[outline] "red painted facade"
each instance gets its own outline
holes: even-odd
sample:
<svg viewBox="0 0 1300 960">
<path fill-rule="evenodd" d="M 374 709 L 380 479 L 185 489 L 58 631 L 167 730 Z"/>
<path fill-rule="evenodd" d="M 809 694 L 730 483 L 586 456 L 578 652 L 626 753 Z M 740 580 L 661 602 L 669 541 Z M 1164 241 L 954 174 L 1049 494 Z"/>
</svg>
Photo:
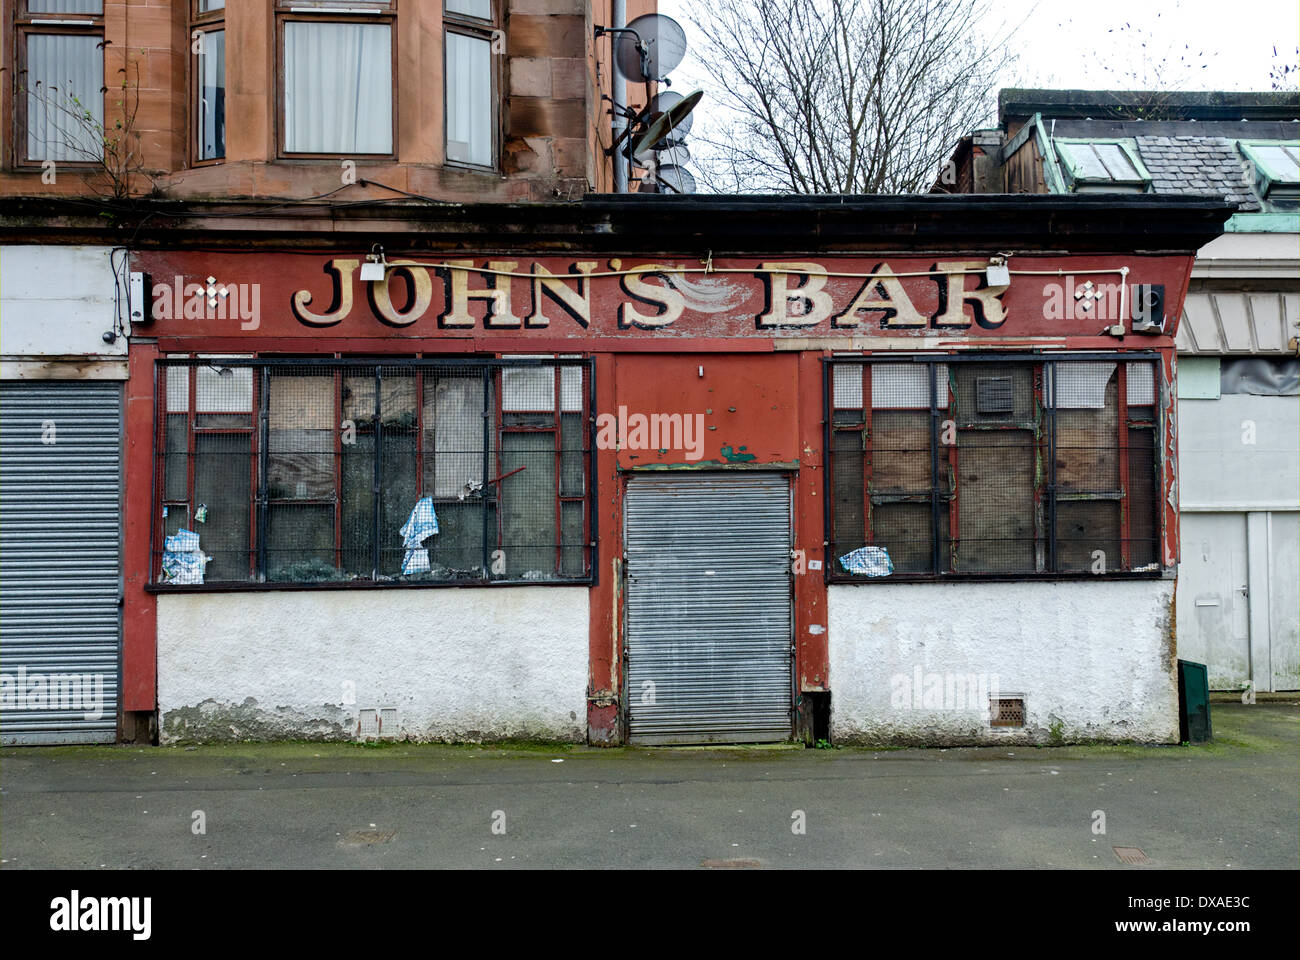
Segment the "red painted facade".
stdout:
<svg viewBox="0 0 1300 960">
<path fill-rule="evenodd" d="M 388 281 L 380 285 L 360 282 L 361 255 L 329 253 L 149 252 L 133 253 L 132 266 L 153 278 L 155 319 L 132 338 L 127 420 L 125 710 L 155 709 L 155 598 L 146 590 L 152 505 L 153 359 L 171 354 L 218 353 L 338 356 L 546 353 L 581 354 L 595 358 L 596 413 L 701 413 L 705 427 L 701 446 L 596 450 L 598 541 L 590 606 L 589 736 L 592 742 L 615 742 L 619 735 L 622 508 L 627 475 L 645 469 L 780 469 L 794 475 L 794 549 L 807 560 L 824 560 L 823 359 L 837 353 L 996 351 L 1158 351 L 1162 359 L 1161 397 L 1173 396 L 1174 338 L 1190 271 L 1192 254 L 1147 255 L 1013 256 L 1010 287 L 987 289 L 983 271 L 989 260 L 972 255 L 770 256 L 708 260 L 666 255 L 533 257 L 515 253 L 389 255 Z M 802 692 L 829 690 L 825 576 L 812 568 L 794 577 L 795 677 Z M 1166 315 L 1174 319 L 1160 336 L 1112 336 L 1103 329 L 1114 322 L 1129 327 L 1126 305 L 1133 284 L 1162 284 L 1167 292 Z M 1162 547 L 1165 567 L 1177 561 L 1176 429 L 1171 403 L 1165 402 Z M 1105 294 L 1088 313 L 1078 310 L 1074 292 L 1088 281 Z M 207 306 L 208 277 L 230 292 L 216 309 Z"/>
</svg>

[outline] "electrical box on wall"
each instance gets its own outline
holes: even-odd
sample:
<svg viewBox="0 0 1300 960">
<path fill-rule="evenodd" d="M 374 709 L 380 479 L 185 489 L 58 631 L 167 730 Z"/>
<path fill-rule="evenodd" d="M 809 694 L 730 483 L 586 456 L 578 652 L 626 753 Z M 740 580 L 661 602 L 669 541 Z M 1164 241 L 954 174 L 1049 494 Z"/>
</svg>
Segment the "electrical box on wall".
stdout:
<svg viewBox="0 0 1300 960">
<path fill-rule="evenodd" d="M 1165 310 L 1165 287 L 1161 284 L 1138 284 L 1133 286 L 1131 315 L 1133 333 L 1156 335 L 1165 332 L 1166 315 Z"/>
<path fill-rule="evenodd" d="M 130 272 L 129 277 L 128 293 L 129 311 L 129 323 L 133 325 L 138 324 L 142 325 L 151 323 L 153 319 L 151 300 L 150 279 L 148 274 L 141 272 Z"/>
</svg>

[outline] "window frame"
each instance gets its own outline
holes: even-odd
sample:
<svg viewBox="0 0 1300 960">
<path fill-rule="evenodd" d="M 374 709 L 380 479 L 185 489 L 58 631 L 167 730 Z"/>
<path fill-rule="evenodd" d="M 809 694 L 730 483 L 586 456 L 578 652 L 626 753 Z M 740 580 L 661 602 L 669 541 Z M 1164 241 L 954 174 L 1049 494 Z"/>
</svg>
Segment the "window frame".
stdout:
<svg viewBox="0 0 1300 960">
<path fill-rule="evenodd" d="M 103 0 L 99 14 L 64 14 L 33 12 L 29 10 L 29 0 L 14 0 L 10 24 L 13 29 L 13 45 L 5 57 L 13 66 L 9 82 L 11 113 L 8 129 L 12 137 L 5 152 L 9 168 L 17 172 L 41 172 L 46 159 L 31 159 L 26 156 L 28 108 L 28 95 L 25 88 L 20 90 L 20 83 L 24 83 L 27 71 L 27 37 L 33 34 L 96 36 L 101 63 L 102 83 L 107 84 L 105 8 L 107 0 Z M 76 170 L 94 170 L 102 164 L 101 160 L 56 160 L 57 165 Z M 106 99 L 101 91 L 101 122 L 106 123 Z"/>
<path fill-rule="evenodd" d="M 591 586 L 598 582 L 596 547 L 598 537 L 597 462 L 595 438 L 595 361 L 591 356 L 569 354 L 553 356 L 505 357 L 423 357 L 333 358 L 225 357 L 171 355 L 155 360 L 154 385 L 153 469 L 148 592 L 221 592 L 256 590 L 503 586 Z M 426 427 L 423 377 L 427 371 L 453 370 L 462 375 L 470 370 L 490 381 L 495 427 L 484 411 L 484 470 L 501 470 L 505 434 L 554 432 L 555 567 L 554 574 L 542 579 L 496 577 L 488 570 L 493 550 L 502 549 L 503 524 L 499 486 L 490 497 L 484 497 L 483 577 L 477 578 L 407 580 L 382 575 L 343 580 L 300 581 L 271 579 L 267 551 L 270 506 L 279 503 L 334 506 L 333 532 L 336 567 L 341 569 L 342 504 L 340 430 L 343 412 L 341 385 L 351 367 L 370 374 L 398 370 L 413 380 L 416 401 L 414 468 L 416 498 L 433 497 L 436 504 L 451 498 L 425 488 Z M 174 584 L 161 579 L 162 548 L 167 526 L 161 508 L 186 508 L 188 529 L 194 529 L 196 437 L 206 434 L 250 434 L 249 580 Z M 335 491 L 328 503 L 320 498 L 272 498 L 269 486 L 270 436 L 269 387 L 272 370 L 334 378 L 334 448 L 332 464 Z M 198 368 L 252 368 L 252 427 L 198 427 Z M 553 427 L 507 425 L 508 410 L 503 417 L 503 370 L 549 367 L 554 373 Z M 188 369 L 185 451 L 186 501 L 167 497 L 167 369 Z M 582 495 L 565 494 L 563 457 L 576 451 L 584 458 Z M 582 503 L 582 544 L 564 543 L 562 523 L 564 504 Z M 580 410 L 564 409 L 563 378 L 567 367 L 580 369 Z M 577 449 L 565 446 L 564 416 L 580 416 L 582 446 Z M 582 550 L 583 573 L 562 577 L 565 550 Z M 383 489 L 383 426 L 380 420 L 378 447 L 371 454 L 378 489 Z M 379 506 L 376 500 L 370 547 L 379 563 Z M 494 527 L 488 524 L 489 505 L 496 507 Z M 548 549 L 548 543 L 523 549 Z"/>
<path fill-rule="evenodd" d="M 1013 353 L 973 352 L 949 354 L 839 354 L 823 358 L 823 460 L 824 580 L 829 584 L 863 584 L 913 582 L 1161 579 L 1166 574 L 1162 546 L 1168 531 L 1162 506 L 1165 463 L 1163 438 L 1167 413 L 1160 354 L 1154 351 L 1092 353 Z M 1036 393 L 1037 421 L 1044 436 L 1035 441 L 1049 464 L 1046 478 L 1035 484 L 1035 495 L 1044 497 L 1043 530 L 1035 529 L 1035 545 L 1042 539 L 1047 549 L 1047 569 L 1016 572 L 960 572 L 952 569 L 950 552 L 946 570 L 940 568 L 939 557 L 961 537 L 951 522 L 963 484 L 956 473 L 951 490 L 939 482 L 939 470 L 958 456 L 962 445 L 940 443 L 940 427 L 956 398 L 948 396 L 945 406 L 938 406 L 938 366 L 969 364 L 1032 365 Z M 850 574 L 839 569 L 840 537 L 835 526 L 836 433 L 858 431 L 863 438 L 862 458 L 870 452 L 871 400 L 869 370 L 874 364 L 922 364 L 930 374 L 931 394 L 929 407 L 908 407 L 929 412 L 931 471 L 929 489 L 931 516 L 931 568 L 929 572 L 906 572 L 877 577 Z M 1056 486 L 1056 413 L 1064 408 L 1044 403 L 1039 387 L 1047 378 L 1049 365 L 1071 362 L 1100 362 L 1117 364 L 1116 467 L 1120 486 L 1119 497 L 1098 498 L 1094 493 L 1061 493 Z M 1108 499 L 1121 504 L 1117 533 L 1121 554 L 1119 568 L 1108 567 L 1104 573 L 1062 568 L 1057 546 L 1058 505 L 1088 499 Z M 1135 490 L 1130 488 L 1129 434 L 1132 429 L 1151 430 L 1151 541 L 1154 560 L 1140 569 L 1133 569 L 1132 546 L 1139 539 L 1131 536 L 1132 501 Z M 835 371 L 839 365 L 863 368 L 863 416 L 857 424 L 835 423 L 837 409 L 835 402 Z M 1127 407 L 1127 373 L 1130 362 L 1152 365 L 1153 395 L 1150 419 L 1133 417 Z M 867 470 L 863 468 L 863 534 L 865 546 L 876 542 L 866 537 L 871 511 L 865 504 L 872 499 Z M 941 510 L 948 510 L 949 531 L 946 537 L 939 536 Z"/>
<path fill-rule="evenodd" d="M 1114 190 L 1118 188 L 1138 188 L 1136 192 L 1151 192 L 1152 176 L 1141 160 L 1135 141 L 1127 138 L 1083 138 L 1055 137 L 1052 142 L 1058 160 L 1065 173 L 1070 192 L 1078 192 L 1078 187 L 1106 190 Z M 1059 149 L 1059 144 L 1074 145 L 1112 145 L 1118 147 L 1139 175 L 1139 179 L 1118 180 L 1111 178 L 1102 179 L 1083 175 L 1069 152 Z"/>
<path fill-rule="evenodd" d="M 371 161 L 396 161 L 399 154 L 398 30 L 397 26 L 398 0 L 355 0 L 349 7 L 330 0 L 276 0 L 275 9 L 276 158 L 282 161 L 302 161 L 356 159 Z M 380 24 L 388 25 L 390 41 L 390 150 L 386 152 L 291 152 L 286 149 L 287 127 L 287 85 L 285 73 L 285 24 L 289 22 Z"/>
<path fill-rule="evenodd" d="M 191 167 L 210 166 L 226 162 L 225 151 L 220 157 L 200 158 L 198 126 L 200 113 L 199 104 L 199 55 L 193 52 L 192 43 L 196 32 L 207 33 L 217 30 L 226 31 L 226 6 L 205 12 L 199 10 L 200 0 L 190 0 L 190 15 L 188 36 L 191 43 L 189 62 L 188 126 L 189 130 L 188 142 Z M 226 65 L 227 80 L 229 80 L 229 61 Z"/>
<path fill-rule="evenodd" d="M 1253 166 L 1256 174 L 1249 186 L 1264 201 L 1275 199 L 1295 200 L 1300 194 L 1300 181 L 1287 181 L 1259 155 L 1258 149 L 1266 147 L 1278 147 L 1291 150 L 1300 154 L 1300 142 L 1293 140 L 1256 140 L 1239 139 L 1236 144 L 1246 160 Z M 1277 197 L 1273 196 L 1277 189 Z"/>
<path fill-rule="evenodd" d="M 489 0 L 492 15 L 490 21 L 447 10 L 446 0 L 437 0 L 442 6 L 443 37 L 442 42 L 443 112 L 442 146 L 444 165 L 462 170 L 492 173 L 500 173 L 503 144 L 501 95 L 504 83 L 501 59 L 490 49 L 494 38 L 503 28 L 501 24 L 501 0 Z M 447 38 L 451 33 L 486 41 L 489 45 L 489 100 L 492 112 L 489 121 L 491 160 L 490 165 L 485 165 L 449 158 L 449 112 L 447 105 L 449 90 L 448 46 Z"/>
</svg>

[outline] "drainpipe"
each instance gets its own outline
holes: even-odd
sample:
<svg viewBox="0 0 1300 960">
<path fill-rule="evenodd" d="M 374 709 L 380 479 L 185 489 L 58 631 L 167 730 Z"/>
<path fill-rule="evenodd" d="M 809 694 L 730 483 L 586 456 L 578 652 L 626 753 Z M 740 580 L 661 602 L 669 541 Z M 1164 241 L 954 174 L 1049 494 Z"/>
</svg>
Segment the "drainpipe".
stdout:
<svg viewBox="0 0 1300 960">
<path fill-rule="evenodd" d="M 613 142 L 617 142 L 627 125 L 627 119 L 620 113 L 626 105 L 626 81 L 613 66 L 613 58 L 611 54 L 610 70 L 611 82 L 611 95 L 614 102 L 611 127 Z M 613 189 L 615 193 L 628 193 L 628 169 L 620 153 L 616 151 L 612 156 L 613 166 Z M 626 0 L 612 0 L 611 27 L 617 29 L 626 27 Z M 614 33 L 611 37 L 611 53 L 615 43 L 623 35 Z"/>
</svg>

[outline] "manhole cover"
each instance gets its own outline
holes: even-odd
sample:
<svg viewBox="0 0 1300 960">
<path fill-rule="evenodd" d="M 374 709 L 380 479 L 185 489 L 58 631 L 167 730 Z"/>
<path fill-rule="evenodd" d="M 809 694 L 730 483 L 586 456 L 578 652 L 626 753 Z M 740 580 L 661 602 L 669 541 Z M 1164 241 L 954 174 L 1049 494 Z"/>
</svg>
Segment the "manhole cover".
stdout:
<svg viewBox="0 0 1300 960">
<path fill-rule="evenodd" d="M 1114 852 L 1120 861 L 1129 865 L 1144 865 L 1152 863 L 1147 855 L 1139 848 L 1133 847 L 1113 847 Z"/>
<path fill-rule="evenodd" d="M 761 861 L 750 859 L 706 859 L 701 861 L 701 867 L 708 869 L 761 869 Z"/>
<path fill-rule="evenodd" d="M 354 830 L 349 832 L 339 841 L 342 846 L 364 846 L 381 844 L 390 842 L 396 834 L 396 830 Z"/>
</svg>

